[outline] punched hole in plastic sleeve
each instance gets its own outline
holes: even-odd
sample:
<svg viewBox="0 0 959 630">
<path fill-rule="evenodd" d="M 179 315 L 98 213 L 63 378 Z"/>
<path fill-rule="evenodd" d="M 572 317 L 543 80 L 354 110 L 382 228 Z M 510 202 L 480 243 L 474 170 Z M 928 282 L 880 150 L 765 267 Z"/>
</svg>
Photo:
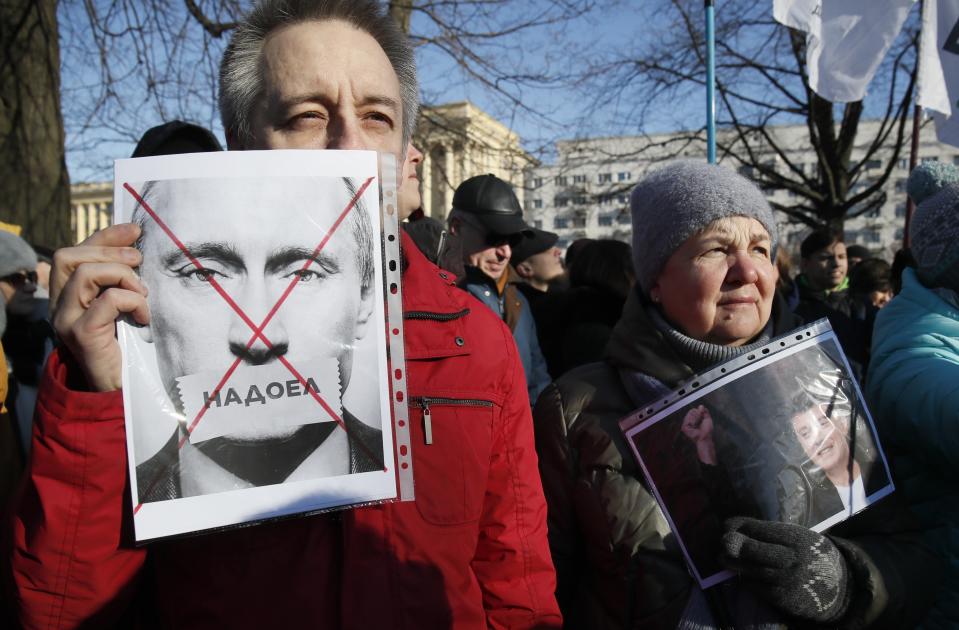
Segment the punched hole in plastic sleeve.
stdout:
<svg viewBox="0 0 959 630">
<path fill-rule="evenodd" d="M 400 238 L 400 218 L 397 213 L 399 171 L 401 165 L 394 154 L 379 153 L 379 170 L 382 195 L 383 257 L 384 263 L 384 286 L 388 347 L 388 358 L 390 369 L 391 402 L 395 453 L 398 496 L 401 501 L 414 501 L 414 488 L 413 467 L 409 420 L 403 323 Z"/>
</svg>

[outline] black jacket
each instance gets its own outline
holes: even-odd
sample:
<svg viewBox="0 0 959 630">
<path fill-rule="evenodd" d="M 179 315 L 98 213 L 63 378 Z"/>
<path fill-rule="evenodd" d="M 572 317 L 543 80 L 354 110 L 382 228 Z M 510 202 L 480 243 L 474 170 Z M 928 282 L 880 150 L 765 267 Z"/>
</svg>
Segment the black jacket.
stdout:
<svg viewBox="0 0 959 630">
<path fill-rule="evenodd" d="M 545 390 L 534 410 L 537 448 L 547 501 L 550 544 L 558 577 L 558 597 L 568 628 L 675 628 L 695 587 L 669 525 L 649 491 L 617 422 L 635 407 L 623 384 L 619 369 L 643 372 L 671 389 L 693 374 L 654 326 L 636 295 L 630 297 L 609 344 L 606 360 L 573 370 Z M 847 627 L 907 628 L 916 625 L 936 587 L 937 563 L 920 541 L 914 521 L 894 494 L 829 531 L 854 573 L 855 597 L 843 625 Z M 785 333 L 798 323 L 780 299 L 773 309 L 774 335 Z M 781 618 L 783 626 L 797 625 Z"/>
</svg>

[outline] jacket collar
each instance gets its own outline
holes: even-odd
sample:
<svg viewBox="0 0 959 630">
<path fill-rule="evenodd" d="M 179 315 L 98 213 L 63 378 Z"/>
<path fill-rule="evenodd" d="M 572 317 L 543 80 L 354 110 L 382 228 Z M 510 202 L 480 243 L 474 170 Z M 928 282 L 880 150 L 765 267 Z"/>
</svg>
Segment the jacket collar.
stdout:
<svg viewBox="0 0 959 630">
<path fill-rule="evenodd" d="M 682 360 L 653 322 L 647 310 L 652 307 L 635 290 L 630 292 L 623 310 L 622 316 L 614 328 L 606 350 L 606 358 L 609 363 L 619 369 L 647 374 L 670 387 L 674 387 L 694 375 L 694 370 Z M 774 298 L 771 316 L 773 323 L 773 337 L 779 336 L 798 326 L 800 321 L 788 308 L 783 298 L 777 292 Z"/>
</svg>

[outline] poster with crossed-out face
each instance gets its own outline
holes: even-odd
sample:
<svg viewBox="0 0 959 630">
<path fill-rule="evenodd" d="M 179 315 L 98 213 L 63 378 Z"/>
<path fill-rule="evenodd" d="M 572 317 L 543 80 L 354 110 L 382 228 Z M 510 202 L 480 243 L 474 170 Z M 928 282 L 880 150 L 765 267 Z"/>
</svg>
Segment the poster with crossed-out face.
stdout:
<svg viewBox="0 0 959 630">
<path fill-rule="evenodd" d="M 381 238 L 380 185 L 375 152 L 267 151 L 195 154 L 117 161 L 115 201 L 116 222 L 136 222 L 142 230 L 136 245 L 144 257 L 136 273 L 148 290 L 149 324 L 120 323 L 117 331 L 123 353 L 124 398 L 136 538 L 142 541 L 369 502 L 396 499 L 397 491 L 391 420 Z"/>
</svg>

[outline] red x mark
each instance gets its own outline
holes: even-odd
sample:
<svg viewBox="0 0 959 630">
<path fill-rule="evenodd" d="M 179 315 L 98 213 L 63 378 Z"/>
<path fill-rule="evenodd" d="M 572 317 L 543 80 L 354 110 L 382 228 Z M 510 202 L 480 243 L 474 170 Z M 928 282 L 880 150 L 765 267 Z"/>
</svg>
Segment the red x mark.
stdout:
<svg viewBox="0 0 959 630">
<path fill-rule="evenodd" d="M 263 332 L 265 328 L 299 282 L 300 276 L 296 274 L 261 323 L 257 326 L 216 280 L 213 274 L 209 274 L 207 280 L 215 290 L 252 330 L 253 334 L 246 345 L 248 351 L 259 338 L 268 348 L 273 349 L 273 345 Z M 198 270 L 205 270 L 203 266 L 129 183 L 124 183 L 124 187 Z M 361 186 L 314 250 L 312 256 L 307 259 L 300 271 L 305 271 L 309 268 L 372 181 L 371 176 Z M 212 393 L 187 428 L 187 434 L 178 442 L 178 449 L 182 448 L 210 406 L 242 361 L 238 356 L 218 382 Z M 278 359 L 337 424 L 349 434 L 345 423 L 317 392 L 308 386 L 306 380 L 284 356 L 280 355 Z M 377 456 L 369 451 L 361 440 L 354 441 L 369 457 L 383 466 L 383 471 L 387 470 Z M 145 494 L 149 495 L 153 488 L 166 473 L 165 469 L 160 471 L 147 487 Z M 142 506 L 142 500 L 134 509 L 135 515 Z"/>
</svg>

